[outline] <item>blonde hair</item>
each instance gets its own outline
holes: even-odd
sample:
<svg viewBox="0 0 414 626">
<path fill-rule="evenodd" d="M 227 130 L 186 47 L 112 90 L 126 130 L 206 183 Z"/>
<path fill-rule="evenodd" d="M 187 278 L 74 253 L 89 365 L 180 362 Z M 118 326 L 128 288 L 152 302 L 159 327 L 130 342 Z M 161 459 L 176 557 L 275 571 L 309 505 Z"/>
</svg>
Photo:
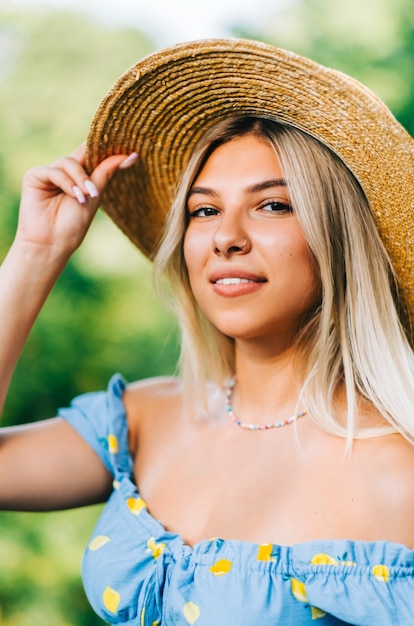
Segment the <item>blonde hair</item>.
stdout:
<svg viewBox="0 0 414 626">
<path fill-rule="evenodd" d="M 295 340 L 306 367 L 297 372 L 302 401 L 315 421 L 327 431 L 351 440 L 356 437 L 366 437 L 398 431 L 414 443 L 414 356 L 400 320 L 398 290 L 390 261 L 379 235 L 367 200 L 357 180 L 338 157 L 314 138 L 299 130 L 272 120 L 254 117 L 240 116 L 221 121 L 206 133 L 198 145 L 180 183 L 168 217 L 165 234 L 155 260 L 156 276 L 167 277 L 176 313 L 182 329 L 181 364 L 185 387 L 193 399 L 205 397 L 206 380 L 210 379 L 220 384 L 234 374 L 235 362 L 234 341 L 217 330 L 201 312 L 191 291 L 183 253 L 183 241 L 187 223 L 186 210 L 187 196 L 193 182 L 208 158 L 217 147 L 238 136 L 253 134 L 273 147 L 279 157 L 288 185 L 291 201 L 314 259 L 321 281 L 321 302 Z M 358 429 L 357 418 L 361 397 L 371 402 L 385 419 L 388 426 Z M 344 425 L 338 417 L 335 394 L 343 383 L 346 395 L 347 419 Z"/>
</svg>

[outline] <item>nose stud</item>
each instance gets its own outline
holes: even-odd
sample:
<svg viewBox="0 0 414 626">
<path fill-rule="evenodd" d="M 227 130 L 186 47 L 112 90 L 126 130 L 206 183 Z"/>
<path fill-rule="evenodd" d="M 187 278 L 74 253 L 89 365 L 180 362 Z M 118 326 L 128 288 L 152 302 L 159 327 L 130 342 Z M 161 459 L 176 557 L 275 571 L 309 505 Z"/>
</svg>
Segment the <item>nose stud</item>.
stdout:
<svg viewBox="0 0 414 626">
<path fill-rule="evenodd" d="M 226 254 L 230 254 L 243 252 L 248 242 L 247 238 L 245 236 L 240 243 L 236 242 L 232 237 L 225 237 L 225 240 L 220 241 L 219 238 L 215 237 L 214 244 L 216 252 Z"/>
</svg>

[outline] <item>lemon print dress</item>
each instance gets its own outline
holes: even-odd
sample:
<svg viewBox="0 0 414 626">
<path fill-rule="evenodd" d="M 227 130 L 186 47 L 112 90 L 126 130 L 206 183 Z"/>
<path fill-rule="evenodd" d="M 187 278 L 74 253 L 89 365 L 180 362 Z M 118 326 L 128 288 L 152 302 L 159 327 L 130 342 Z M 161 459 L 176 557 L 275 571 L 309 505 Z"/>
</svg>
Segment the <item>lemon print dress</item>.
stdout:
<svg viewBox="0 0 414 626">
<path fill-rule="evenodd" d="M 82 395 L 75 399 L 70 407 L 59 412 L 81 435 L 96 452 L 113 475 L 114 487 L 84 554 L 82 570 L 84 585 L 89 601 L 99 616 L 108 623 L 141 626 L 297 626 L 315 625 L 326 626 L 349 624 L 356 626 L 414 626 L 414 552 L 404 546 L 387 542 L 358 542 L 343 540 L 312 541 L 290 546 L 251 543 L 217 538 L 203 541 L 190 548 L 178 534 L 166 530 L 150 513 L 133 480 L 133 462 L 129 454 L 127 438 L 127 422 L 122 398 L 126 383 L 117 374 L 111 380 L 107 391 Z"/>
</svg>

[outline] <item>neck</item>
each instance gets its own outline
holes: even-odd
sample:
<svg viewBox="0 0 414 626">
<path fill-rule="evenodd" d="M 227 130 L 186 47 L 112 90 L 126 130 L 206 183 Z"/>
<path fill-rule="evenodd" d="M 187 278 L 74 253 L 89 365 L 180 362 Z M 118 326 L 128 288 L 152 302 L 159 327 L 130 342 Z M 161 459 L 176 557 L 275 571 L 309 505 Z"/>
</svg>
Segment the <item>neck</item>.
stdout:
<svg viewBox="0 0 414 626">
<path fill-rule="evenodd" d="M 263 355 L 255 355 L 239 346 L 236 349 L 236 370 L 237 382 L 232 399 L 232 406 L 239 419 L 251 423 L 257 423 L 283 421 L 296 413 L 299 391 L 299 386 L 295 373 L 298 360 L 292 348 L 281 353 L 263 358 Z"/>
</svg>

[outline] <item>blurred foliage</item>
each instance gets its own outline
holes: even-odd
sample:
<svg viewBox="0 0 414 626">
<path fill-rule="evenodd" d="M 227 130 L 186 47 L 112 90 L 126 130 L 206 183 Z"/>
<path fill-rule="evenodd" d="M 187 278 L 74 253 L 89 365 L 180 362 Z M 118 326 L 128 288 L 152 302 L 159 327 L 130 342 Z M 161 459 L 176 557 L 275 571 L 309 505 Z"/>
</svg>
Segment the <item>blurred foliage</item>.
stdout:
<svg viewBox="0 0 414 626">
<path fill-rule="evenodd" d="M 177 356 L 177 332 L 174 322 L 159 303 L 152 290 L 150 264 L 127 240 L 105 215 L 99 213 L 82 247 L 67 266 L 37 321 L 17 366 L 4 412 L 4 425 L 22 423 L 55 415 L 58 407 L 66 405 L 75 394 L 105 387 L 110 376 L 118 370 L 129 380 L 174 372 Z M 13 238 L 17 219 L 21 178 L 27 168 L 51 161 L 70 151 L 86 137 L 90 121 L 102 97 L 122 72 L 154 48 L 149 38 L 136 30 L 110 30 L 69 13 L 28 11 L 15 13 L 0 12 L 0 252 L 2 259 Z M 102 623 L 89 607 L 80 581 L 80 558 L 98 515 L 97 506 L 82 510 L 46 514 L 0 513 L 0 625 L 14 626 L 93 626 Z"/>
<path fill-rule="evenodd" d="M 0 520 L 0 625 L 5 626 L 97 626 L 105 624 L 93 612 L 87 603 L 80 581 L 80 556 L 100 510 L 99 506 L 90 508 L 44 514 L 30 514 L 2 513 Z"/>
<path fill-rule="evenodd" d="M 172 320 L 159 304 L 151 289 L 150 264 L 101 213 L 95 221 L 81 250 L 77 252 L 63 273 L 35 326 L 18 365 L 5 410 L 5 424 L 25 422 L 54 415 L 58 406 L 65 404 L 76 394 L 104 386 L 114 370 L 120 370 L 129 380 L 173 371 L 177 354 L 177 336 Z M 0 14 L 0 52 L 3 58 L 0 80 L 0 181 L 1 187 L 0 252 L 3 256 L 12 240 L 17 218 L 18 200 L 21 176 L 28 167 L 51 161 L 62 154 L 68 153 L 85 138 L 90 121 L 101 99 L 119 75 L 140 58 L 152 50 L 152 44 L 146 36 L 134 30 L 111 30 L 98 26 L 70 13 L 37 11 L 32 13 Z"/>
<path fill-rule="evenodd" d="M 257 32 L 237 28 L 235 34 L 249 38 L 256 38 L 307 56 L 318 62 L 349 74 L 370 87 L 389 107 L 410 134 L 414 136 L 414 14 L 412 0 L 345 0 L 293 0 L 268 18 L 265 30 Z"/>
<path fill-rule="evenodd" d="M 158 303 L 151 289 L 150 265 L 103 215 L 99 214 L 84 243 L 66 269 L 38 319 L 17 368 L 5 410 L 5 422 L 12 424 L 48 417 L 78 393 L 103 388 L 114 370 L 122 372 L 128 380 L 174 371 L 177 354 L 177 332 L 173 321 Z M 50 161 L 70 151 L 85 138 L 91 118 L 102 96 L 125 69 L 154 48 L 149 37 L 135 29 L 112 30 L 70 13 L 37 11 L 11 13 L 0 10 L 0 254 L 2 258 L 13 238 L 17 217 L 20 180 L 26 168 Z M 340 69 L 360 79 L 382 97 L 409 131 L 414 133 L 414 14 L 410 0 L 334 0 L 293 0 L 266 20 L 266 31 L 252 32 L 235 28 L 232 34 L 264 40 L 306 55 L 326 65 Z M 99 512 L 99 507 L 46 514 L 0 513 L 0 624 L 7 626 L 94 626 L 102 623 L 89 608 L 82 590 L 79 572 L 80 557 Z"/>
</svg>

